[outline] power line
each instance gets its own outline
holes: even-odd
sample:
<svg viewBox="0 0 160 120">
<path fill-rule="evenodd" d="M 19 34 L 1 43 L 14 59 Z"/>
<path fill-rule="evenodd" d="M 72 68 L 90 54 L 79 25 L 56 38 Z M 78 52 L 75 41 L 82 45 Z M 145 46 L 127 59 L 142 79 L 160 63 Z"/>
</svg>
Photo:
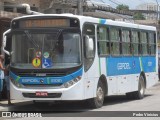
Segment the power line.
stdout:
<svg viewBox="0 0 160 120">
<path fill-rule="evenodd" d="M 119 0 L 114 0 L 115 3 L 115 1 L 119 4 L 124 4 L 125 6 L 125 3 L 123 2 L 117 1 Z"/>
<path fill-rule="evenodd" d="M 121 4 L 126 5 L 129 6 L 123 2 L 121 2 L 117 0 L 108 0 L 111 2 L 117 5 L 123 5 Z"/>
<path fill-rule="evenodd" d="M 109 0 L 111 2 L 117 5 L 121 5 L 115 2 L 115 1 Z"/>
</svg>

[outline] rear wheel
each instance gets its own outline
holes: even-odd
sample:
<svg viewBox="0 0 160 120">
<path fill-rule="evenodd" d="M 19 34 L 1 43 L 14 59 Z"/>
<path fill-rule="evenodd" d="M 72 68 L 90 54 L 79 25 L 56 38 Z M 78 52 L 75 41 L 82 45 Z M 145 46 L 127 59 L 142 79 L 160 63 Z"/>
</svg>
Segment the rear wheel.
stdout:
<svg viewBox="0 0 160 120">
<path fill-rule="evenodd" d="M 127 93 L 126 92 L 126 97 L 129 99 L 143 99 L 144 98 L 145 90 L 146 86 L 145 88 L 145 81 L 143 76 L 141 75 L 139 78 L 138 91 Z"/>
<path fill-rule="evenodd" d="M 140 99 L 144 98 L 145 90 L 145 84 L 144 77 L 142 76 L 140 76 L 139 80 L 138 91 L 135 92 L 135 99 Z"/>
<path fill-rule="evenodd" d="M 101 81 L 99 81 L 96 92 L 96 97 L 88 100 L 88 104 L 89 102 L 90 107 L 95 108 L 99 108 L 103 106 L 104 99 L 105 93 L 105 88 Z"/>
</svg>

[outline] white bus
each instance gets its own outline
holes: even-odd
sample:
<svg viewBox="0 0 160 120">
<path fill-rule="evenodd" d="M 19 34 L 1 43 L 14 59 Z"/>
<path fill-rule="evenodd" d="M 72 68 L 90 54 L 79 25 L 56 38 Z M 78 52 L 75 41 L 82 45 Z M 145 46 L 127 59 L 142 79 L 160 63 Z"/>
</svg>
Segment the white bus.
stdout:
<svg viewBox="0 0 160 120">
<path fill-rule="evenodd" d="M 145 89 L 154 85 L 158 82 L 158 54 L 156 34 L 156 28 L 154 27 L 122 22 L 105 19 L 82 16 L 67 14 L 44 14 L 39 15 L 30 15 L 16 18 L 12 20 L 10 30 L 4 33 L 3 48 L 4 52 L 10 56 L 10 89 L 11 99 L 22 100 L 31 100 L 35 101 L 42 100 L 46 101 L 49 100 L 58 101 L 63 100 L 86 100 L 91 107 L 97 108 L 102 107 L 105 96 L 125 94 L 128 98 L 137 99 L 141 99 L 144 97 Z"/>
</svg>

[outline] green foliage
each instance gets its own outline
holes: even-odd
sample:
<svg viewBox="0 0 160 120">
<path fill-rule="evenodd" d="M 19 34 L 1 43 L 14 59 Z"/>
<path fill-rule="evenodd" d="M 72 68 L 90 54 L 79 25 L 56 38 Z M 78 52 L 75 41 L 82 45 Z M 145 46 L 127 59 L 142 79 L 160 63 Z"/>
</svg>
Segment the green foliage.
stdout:
<svg viewBox="0 0 160 120">
<path fill-rule="evenodd" d="M 115 8 L 118 10 L 128 11 L 129 10 L 129 6 L 128 5 L 124 5 L 122 4 L 120 5 L 119 5 Z"/>
<path fill-rule="evenodd" d="M 145 20 L 145 18 L 142 13 L 138 12 L 134 14 L 133 19 L 136 20 Z"/>
</svg>

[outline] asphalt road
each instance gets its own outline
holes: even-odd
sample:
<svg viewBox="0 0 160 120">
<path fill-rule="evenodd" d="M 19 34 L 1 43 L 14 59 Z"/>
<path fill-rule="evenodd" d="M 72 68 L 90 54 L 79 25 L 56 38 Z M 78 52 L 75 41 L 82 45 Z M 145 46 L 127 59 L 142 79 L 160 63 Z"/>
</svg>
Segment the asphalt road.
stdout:
<svg viewBox="0 0 160 120">
<path fill-rule="evenodd" d="M 132 117 L 130 118 L 131 120 L 138 117 L 137 115 L 143 114 L 144 115 L 144 113 L 154 113 L 151 115 L 158 115 L 159 117 L 154 117 L 154 120 L 159 119 L 160 119 L 160 82 L 154 86 L 146 90 L 146 93 L 144 99 L 140 100 L 128 100 L 125 95 L 114 96 L 110 96 L 105 98 L 104 106 L 102 108 L 96 109 L 90 109 L 85 102 L 80 101 L 76 102 L 60 102 L 52 103 L 54 102 L 48 103 L 40 103 L 35 105 L 32 101 L 11 101 L 15 104 L 11 106 L 7 106 L 7 101 L 0 101 L 0 111 L 19 111 L 23 112 L 28 111 L 39 112 L 43 112 L 43 115 L 49 117 L 46 119 L 52 119 L 51 117 L 57 117 L 53 120 L 59 120 L 61 116 L 63 120 L 64 118 L 64 117 L 68 117 L 66 119 L 70 120 L 74 119 L 81 119 L 78 117 L 83 117 L 83 119 L 87 119 L 86 116 L 93 117 L 92 119 L 96 119 L 97 120 L 99 118 L 104 119 L 106 119 L 102 117 L 109 115 L 109 117 L 117 117 L 114 119 L 122 120 L 126 119 L 126 117 L 123 118 L 123 116 L 131 115 L 136 114 L 137 117 Z M 144 116 L 141 119 L 144 117 L 145 120 L 149 120 L 152 119 Z M 35 118 L 29 118 L 29 119 L 34 120 L 35 120 Z M 23 120 L 27 120 L 28 118 L 23 118 Z M 107 118 L 107 120 L 113 119 L 111 118 Z M 42 119 L 44 120 L 44 118 L 39 118 L 40 120 Z M 118 119 L 118 117 L 122 118 Z M 12 118 L 8 118 L 6 119 L 10 119 Z M 19 120 L 22 118 L 18 118 Z M 129 111 L 131 112 L 126 112 Z M 76 117 L 71 117 L 74 116 Z"/>
</svg>

